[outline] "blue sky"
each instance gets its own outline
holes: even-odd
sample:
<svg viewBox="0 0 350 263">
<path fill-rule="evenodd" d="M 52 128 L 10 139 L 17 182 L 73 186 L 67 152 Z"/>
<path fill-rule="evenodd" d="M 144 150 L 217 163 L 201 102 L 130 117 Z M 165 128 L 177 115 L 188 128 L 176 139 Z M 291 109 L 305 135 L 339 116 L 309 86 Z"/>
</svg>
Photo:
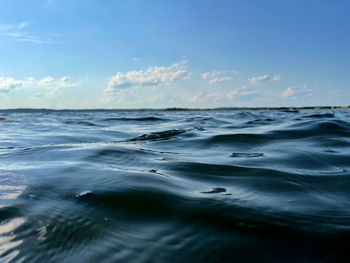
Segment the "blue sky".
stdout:
<svg viewBox="0 0 350 263">
<path fill-rule="evenodd" d="M 350 105 L 350 1 L 302 1 L 252 0 L 240 1 L 208 0 L 118 1 L 96 0 L 0 0 L 0 108 L 32 107 L 37 108 L 125 108 L 204 107 Z"/>
</svg>

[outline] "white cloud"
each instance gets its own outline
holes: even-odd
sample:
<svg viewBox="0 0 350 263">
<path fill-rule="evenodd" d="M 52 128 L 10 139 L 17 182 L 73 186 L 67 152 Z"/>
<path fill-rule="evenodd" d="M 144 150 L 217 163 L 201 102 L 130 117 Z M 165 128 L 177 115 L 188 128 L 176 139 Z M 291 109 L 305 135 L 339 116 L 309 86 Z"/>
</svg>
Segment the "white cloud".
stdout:
<svg viewBox="0 0 350 263">
<path fill-rule="evenodd" d="M 27 26 L 29 24 L 26 22 L 22 22 L 18 24 L 0 24 L 0 31 L 1 31 L 18 30 L 23 28 Z"/>
<path fill-rule="evenodd" d="M 207 93 L 203 91 L 201 91 L 193 97 L 191 101 L 193 103 L 201 103 L 205 102 L 209 100 L 217 101 L 224 98 L 226 96 L 222 93 Z"/>
<path fill-rule="evenodd" d="M 47 37 L 39 36 L 35 34 L 24 32 L 24 29 L 28 27 L 28 23 L 26 22 L 22 22 L 18 24 L 0 24 L 0 36 L 8 37 L 18 41 L 25 42 L 29 42 L 37 44 L 51 44 L 54 42 L 52 38 Z"/>
<path fill-rule="evenodd" d="M 249 81 L 250 82 L 254 84 L 259 82 L 268 80 L 269 79 L 268 75 L 262 75 L 264 76 L 259 76 L 250 78 Z"/>
<path fill-rule="evenodd" d="M 274 75 L 271 79 L 271 81 L 277 81 L 281 79 L 281 77 L 278 73 L 278 75 Z"/>
<path fill-rule="evenodd" d="M 21 22 L 18 26 L 20 29 L 25 27 L 29 24 L 26 22 Z"/>
<path fill-rule="evenodd" d="M 57 95 L 60 91 L 63 88 L 67 88 L 76 86 L 77 83 L 73 82 L 70 81 L 71 78 L 68 76 L 64 76 L 59 79 L 56 80 L 52 77 L 48 76 L 48 77 L 41 79 L 39 83 L 43 86 L 45 86 L 48 91 L 47 95 Z"/>
<path fill-rule="evenodd" d="M 18 80 L 13 79 L 15 78 L 8 77 L 10 78 L 0 77 L 0 92 L 5 92 L 3 93 L 9 92 L 9 91 L 19 87 L 22 85 L 22 81 Z"/>
<path fill-rule="evenodd" d="M 214 84 L 221 83 L 232 80 L 232 77 L 217 77 L 215 78 L 214 78 L 210 80 L 209 79 L 209 84 Z"/>
<path fill-rule="evenodd" d="M 5 78 L 7 77 L 0 77 L 0 92 L 7 92 L 11 90 L 22 86 L 24 88 L 43 88 L 47 91 L 51 91 L 57 92 L 59 89 L 67 87 L 72 87 L 77 85 L 77 82 L 73 82 L 71 81 L 71 77 L 68 76 L 64 76 L 58 79 L 54 79 L 53 77 L 49 76 L 46 77 L 41 79 L 36 79 L 33 77 L 28 77 L 22 80 L 15 80 L 15 79 L 11 77 Z"/>
<path fill-rule="evenodd" d="M 45 78 L 44 78 L 39 81 L 39 85 L 46 85 L 50 83 L 54 80 L 53 77 L 49 76 Z"/>
<path fill-rule="evenodd" d="M 206 79 L 210 78 L 214 78 L 220 75 L 222 75 L 226 73 L 228 71 L 218 71 L 214 70 L 210 72 L 206 72 L 202 74 L 202 78 L 206 80 Z"/>
<path fill-rule="evenodd" d="M 204 101 L 207 94 L 208 93 L 203 92 L 205 91 L 201 91 L 195 95 L 192 99 L 191 102 L 195 103 L 196 102 L 200 102 Z"/>
<path fill-rule="evenodd" d="M 281 76 L 279 75 L 275 75 L 271 77 L 266 74 L 262 76 L 258 76 L 250 78 L 249 81 L 250 83 L 255 84 L 260 82 L 269 81 L 277 81 L 281 79 Z"/>
<path fill-rule="evenodd" d="M 168 84 L 177 80 L 185 80 L 190 78 L 191 73 L 186 70 L 186 65 L 187 61 L 185 60 L 179 63 L 175 63 L 167 67 L 163 66 L 152 66 L 145 70 L 141 70 L 139 71 L 135 70 L 124 73 L 120 72 L 116 72 L 118 73 L 110 79 L 108 86 L 109 87 L 105 89 L 105 93 L 112 93 L 124 88 L 133 87 L 158 86 L 164 84 Z"/>
<path fill-rule="evenodd" d="M 59 80 L 64 83 L 68 83 L 71 78 L 68 76 L 64 76 Z"/>
<path fill-rule="evenodd" d="M 203 91 L 201 91 L 194 96 L 191 101 L 193 103 L 201 103 L 211 101 L 217 102 L 220 100 L 232 101 L 235 97 L 242 96 L 253 95 L 257 93 L 253 90 L 248 89 L 245 85 L 240 88 L 236 88 L 228 92 L 211 93 L 207 93 Z"/>
<path fill-rule="evenodd" d="M 249 90 L 245 85 L 240 88 L 237 88 L 227 93 L 226 92 L 226 96 L 229 100 L 233 100 L 235 98 L 233 97 L 242 96 L 251 95 L 256 94 L 256 91 L 252 90 Z"/>
<path fill-rule="evenodd" d="M 312 95 L 312 92 L 308 89 L 306 84 L 305 84 L 301 87 L 297 86 L 293 86 L 289 87 L 281 94 L 283 98 L 290 98 L 304 97 L 302 98 L 308 97 Z"/>
<path fill-rule="evenodd" d="M 212 84 L 210 85 L 226 82 L 232 80 L 232 77 L 228 76 L 224 76 L 222 75 L 229 74 L 238 74 L 238 72 L 233 70 L 232 71 L 220 70 L 222 71 L 213 70 L 209 72 L 202 73 L 202 77 L 204 80 L 208 80 L 209 84 Z"/>
<path fill-rule="evenodd" d="M 65 87 L 74 86 L 70 76 L 64 76 L 58 79 L 54 79 L 53 77 L 49 76 L 46 77 L 41 79 L 37 82 L 38 85 L 48 87 Z M 35 79 L 33 78 L 29 78 L 33 81 Z"/>
<path fill-rule="evenodd" d="M 67 76 L 64 76 L 60 78 L 56 79 L 50 76 L 46 77 L 38 80 L 36 80 L 33 78 L 27 78 L 27 81 L 28 85 L 33 86 L 37 86 L 45 89 L 44 90 L 44 91 L 40 93 L 35 94 L 36 97 L 39 97 L 54 98 L 58 96 L 62 89 L 76 86 L 78 82 L 73 82 L 71 81 L 71 77 Z"/>
</svg>

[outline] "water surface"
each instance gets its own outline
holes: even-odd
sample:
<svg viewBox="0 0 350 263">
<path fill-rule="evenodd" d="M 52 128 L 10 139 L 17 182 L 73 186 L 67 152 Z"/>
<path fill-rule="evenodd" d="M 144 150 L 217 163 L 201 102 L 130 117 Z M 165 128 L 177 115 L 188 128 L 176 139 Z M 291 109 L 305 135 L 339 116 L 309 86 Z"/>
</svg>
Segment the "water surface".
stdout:
<svg viewBox="0 0 350 263">
<path fill-rule="evenodd" d="M 350 262 L 350 110 L 307 110 L 298 112 L 217 110 L 213 111 L 34 111 L 5 111 L 0 111 L 0 262 L 279 262 Z"/>
</svg>

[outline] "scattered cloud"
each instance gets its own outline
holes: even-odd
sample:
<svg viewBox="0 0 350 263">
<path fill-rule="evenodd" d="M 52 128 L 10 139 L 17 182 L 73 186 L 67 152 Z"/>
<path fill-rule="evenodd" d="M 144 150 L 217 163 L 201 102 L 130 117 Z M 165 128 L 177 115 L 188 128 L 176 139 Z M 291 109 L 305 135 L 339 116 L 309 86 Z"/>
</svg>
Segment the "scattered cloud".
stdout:
<svg viewBox="0 0 350 263">
<path fill-rule="evenodd" d="M 277 81 L 281 79 L 281 76 L 279 75 L 275 75 L 271 77 L 266 74 L 262 76 L 258 76 L 250 78 L 249 81 L 250 83 L 254 84 L 267 81 Z"/>
<path fill-rule="evenodd" d="M 217 77 L 215 78 L 214 78 L 210 80 L 209 79 L 209 84 L 214 84 L 221 83 L 232 80 L 232 77 Z"/>
<path fill-rule="evenodd" d="M 271 81 L 277 81 L 281 79 L 281 76 L 279 75 L 274 75 L 271 79 Z"/>
<path fill-rule="evenodd" d="M 30 33 L 23 31 L 30 25 L 26 22 L 20 22 L 22 23 L 14 24 L 3 24 L 5 23 L 0 24 L 0 36 L 11 38 L 18 41 L 25 42 L 29 42 L 37 44 L 51 44 L 54 42 L 53 39 L 49 38 L 50 37 L 45 37 Z"/>
<path fill-rule="evenodd" d="M 71 78 L 68 76 L 64 76 L 59 80 L 64 83 L 68 83 L 69 82 Z"/>
<path fill-rule="evenodd" d="M 44 94 L 37 94 L 38 96 L 44 95 L 44 97 L 56 97 L 60 92 L 63 88 L 67 88 L 76 86 L 77 84 L 78 83 L 74 82 L 71 81 L 71 77 L 67 76 L 64 76 L 60 78 L 56 79 L 50 76 L 47 76 L 47 77 L 40 79 L 36 82 L 37 84 L 38 85 L 45 88 L 45 90 Z"/>
<path fill-rule="evenodd" d="M 13 90 L 21 87 L 21 89 L 28 88 L 34 91 L 36 90 L 41 91 L 33 95 L 36 97 L 41 97 L 52 98 L 57 96 L 63 88 L 73 87 L 77 85 L 77 82 L 72 82 L 70 76 L 64 76 L 60 78 L 56 79 L 50 76 L 40 79 L 36 79 L 33 77 L 28 77 L 22 80 L 17 80 L 11 77 L 5 78 L 7 77 L 0 77 L 0 93 L 7 93 Z"/>
<path fill-rule="evenodd" d="M 224 76 L 222 75 L 229 74 L 238 74 L 238 72 L 233 70 L 232 71 L 220 70 L 222 71 L 213 70 L 209 72 L 202 73 L 202 77 L 204 80 L 208 80 L 209 84 L 212 84 L 210 85 L 226 82 L 232 80 L 232 77 L 230 76 Z"/>
<path fill-rule="evenodd" d="M 201 91 L 195 95 L 192 99 L 191 102 L 194 103 L 198 103 L 198 102 L 202 103 L 207 101 L 210 100 L 218 101 L 218 100 L 223 98 L 225 97 L 223 93 L 208 93 L 204 91 Z"/>
<path fill-rule="evenodd" d="M 256 94 L 256 91 L 252 90 L 245 86 L 240 87 L 242 88 L 236 88 L 228 92 L 210 93 L 206 93 L 208 92 L 201 91 L 194 96 L 191 101 L 193 103 L 201 103 L 210 101 L 217 102 L 221 100 L 232 101 L 235 97 L 242 96 L 252 95 Z"/>
<path fill-rule="evenodd" d="M 18 80 L 15 80 L 15 79 L 11 77 L 7 78 L 3 77 L 0 77 L 0 92 L 2 93 L 6 93 L 21 86 L 22 85 L 22 81 Z"/>
<path fill-rule="evenodd" d="M 41 85 L 46 85 L 50 83 L 54 80 L 53 77 L 49 76 L 47 77 L 46 77 L 40 80 L 39 83 Z"/>
<path fill-rule="evenodd" d="M 235 97 L 239 96 L 243 96 L 252 95 L 256 94 L 256 91 L 253 90 L 248 88 L 248 87 L 244 85 L 240 88 L 236 88 L 233 90 L 227 93 L 226 96 L 229 100 L 233 100 Z"/>
<path fill-rule="evenodd" d="M 210 72 L 206 72 L 202 74 L 202 78 L 206 80 L 206 79 L 213 78 L 214 78 L 221 75 L 225 74 L 228 71 L 218 71 L 214 70 Z"/>
<path fill-rule="evenodd" d="M 15 30 L 19 30 L 27 26 L 29 24 L 26 22 L 22 22 L 18 24 L 1 24 L 0 22 L 0 31 L 6 31 Z"/>
<path fill-rule="evenodd" d="M 311 96 L 312 94 L 311 90 L 308 89 L 306 84 L 304 84 L 304 85 L 300 87 L 301 86 L 293 86 L 289 87 L 281 94 L 283 98 L 297 98 L 297 97 L 301 98 L 305 98 Z"/>
<path fill-rule="evenodd" d="M 105 93 L 112 93 L 116 92 L 121 89 L 132 87 L 157 86 L 164 84 L 168 84 L 173 82 L 177 80 L 185 80 L 191 77 L 191 72 L 187 71 L 186 66 L 187 61 L 185 59 L 179 63 L 175 63 L 167 67 L 165 66 L 152 66 L 145 70 L 135 70 L 124 73 L 120 72 L 116 72 L 118 73 L 110 79 L 108 86 L 105 90 Z"/>
</svg>

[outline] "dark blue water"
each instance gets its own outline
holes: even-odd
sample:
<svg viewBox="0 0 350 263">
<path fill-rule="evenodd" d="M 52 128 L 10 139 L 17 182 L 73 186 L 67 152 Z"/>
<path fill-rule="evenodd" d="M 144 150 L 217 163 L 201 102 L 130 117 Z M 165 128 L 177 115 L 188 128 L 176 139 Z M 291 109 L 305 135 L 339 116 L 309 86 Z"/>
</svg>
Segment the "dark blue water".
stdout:
<svg viewBox="0 0 350 263">
<path fill-rule="evenodd" d="M 32 111 L 0 111 L 0 262 L 243 262 L 350 262 L 350 110 L 328 111 L 311 110 L 295 112 L 265 111 Z"/>
</svg>

